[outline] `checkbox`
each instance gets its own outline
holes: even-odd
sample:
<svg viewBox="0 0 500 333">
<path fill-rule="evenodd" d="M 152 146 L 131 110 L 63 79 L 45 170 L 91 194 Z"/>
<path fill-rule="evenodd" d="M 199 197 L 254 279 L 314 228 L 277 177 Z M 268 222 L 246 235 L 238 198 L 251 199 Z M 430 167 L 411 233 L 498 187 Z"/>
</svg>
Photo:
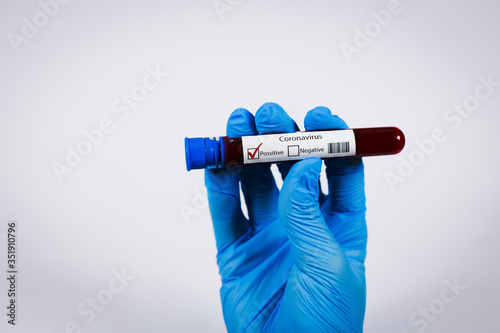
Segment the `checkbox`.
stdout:
<svg viewBox="0 0 500 333">
<path fill-rule="evenodd" d="M 300 152 L 299 149 L 299 145 L 290 145 L 292 146 L 288 146 L 288 156 L 290 157 L 299 156 Z"/>
<path fill-rule="evenodd" d="M 247 148 L 248 157 L 250 160 L 259 159 L 260 156 L 258 148 L 249 148 L 248 150 Z"/>
</svg>

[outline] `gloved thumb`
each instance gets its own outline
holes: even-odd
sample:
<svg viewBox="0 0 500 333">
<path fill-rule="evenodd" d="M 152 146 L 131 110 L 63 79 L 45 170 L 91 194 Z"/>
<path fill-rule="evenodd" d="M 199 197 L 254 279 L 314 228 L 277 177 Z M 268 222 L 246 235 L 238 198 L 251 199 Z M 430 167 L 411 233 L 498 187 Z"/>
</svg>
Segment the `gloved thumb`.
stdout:
<svg viewBox="0 0 500 333">
<path fill-rule="evenodd" d="M 345 273 L 345 269 L 348 264 L 347 258 L 328 227 L 322 215 L 318 200 L 319 188 L 318 181 L 320 176 L 322 161 L 317 158 L 309 158 L 296 163 L 290 170 L 284 181 L 279 198 L 279 210 L 281 222 L 290 241 L 296 257 L 297 264 L 304 273 L 326 286 L 336 285 L 341 280 L 341 275 Z"/>
</svg>

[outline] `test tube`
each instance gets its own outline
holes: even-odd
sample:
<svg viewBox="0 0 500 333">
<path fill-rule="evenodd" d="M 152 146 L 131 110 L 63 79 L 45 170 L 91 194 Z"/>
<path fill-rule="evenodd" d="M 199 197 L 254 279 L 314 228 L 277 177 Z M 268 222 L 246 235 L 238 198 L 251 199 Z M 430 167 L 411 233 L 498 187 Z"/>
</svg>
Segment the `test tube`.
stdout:
<svg viewBox="0 0 500 333">
<path fill-rule="evenodd" d="M 397 154 L 402 150 L 405 144 L 405 138 L 403 132 L 397 127 L 373 127 L 338 130 L 314 131 L 246 136 L 235 138 L 224 136 L 216 138 L 185 138 L 185 144 L 186 166 L 188 171 L 193 169 L 218 168 L 267 163 L 278 163 L 290 161 L 296 161 L 315 156 L 323 159 L 354 156 L 361 157 Z"/>
</svg>

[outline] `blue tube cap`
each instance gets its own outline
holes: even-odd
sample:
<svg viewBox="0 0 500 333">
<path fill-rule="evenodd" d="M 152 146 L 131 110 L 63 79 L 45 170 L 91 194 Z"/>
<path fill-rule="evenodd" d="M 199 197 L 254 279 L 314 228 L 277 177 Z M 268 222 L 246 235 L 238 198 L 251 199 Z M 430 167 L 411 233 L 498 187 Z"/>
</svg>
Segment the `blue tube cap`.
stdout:
<svg viewBox="0 0 500 333">
<path fill-rule="evenodd" d="M 194 169 L 215 168 L 219 166 L 218 163 L 220 154 L 219 153 L 219 144 L 216 139 L 204 138 L 189 138 L 185 137 L 185 148 L 186 166 L 188 171 Z"/>
</svg>

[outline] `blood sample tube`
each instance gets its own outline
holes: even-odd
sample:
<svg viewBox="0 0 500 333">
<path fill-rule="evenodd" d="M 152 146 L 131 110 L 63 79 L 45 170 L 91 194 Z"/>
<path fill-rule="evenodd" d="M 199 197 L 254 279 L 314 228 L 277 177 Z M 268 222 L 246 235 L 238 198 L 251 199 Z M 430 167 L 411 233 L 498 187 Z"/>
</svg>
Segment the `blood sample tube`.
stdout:
<svg viewBox="0 0 500 333">
<path fill-rule="evenodd" d="M 296 161 L 315 156 L 323 159 L 353 156 L 361 157 L 397 154 L 402 150 L 405 144 L 405 138 L 403 132 L 395 127 L 375 127 L 373 128 L 363 128 L 339 130 L 315 131 L 247 136 L 239 138 L 232 138 L 225 136 L 217 138 L 185 138 L 185 150 L 187 170 L 210 168 L 220 168 L 245 165 L 268 163 L 277 163 L 289 161 Z"/>
</svg>

